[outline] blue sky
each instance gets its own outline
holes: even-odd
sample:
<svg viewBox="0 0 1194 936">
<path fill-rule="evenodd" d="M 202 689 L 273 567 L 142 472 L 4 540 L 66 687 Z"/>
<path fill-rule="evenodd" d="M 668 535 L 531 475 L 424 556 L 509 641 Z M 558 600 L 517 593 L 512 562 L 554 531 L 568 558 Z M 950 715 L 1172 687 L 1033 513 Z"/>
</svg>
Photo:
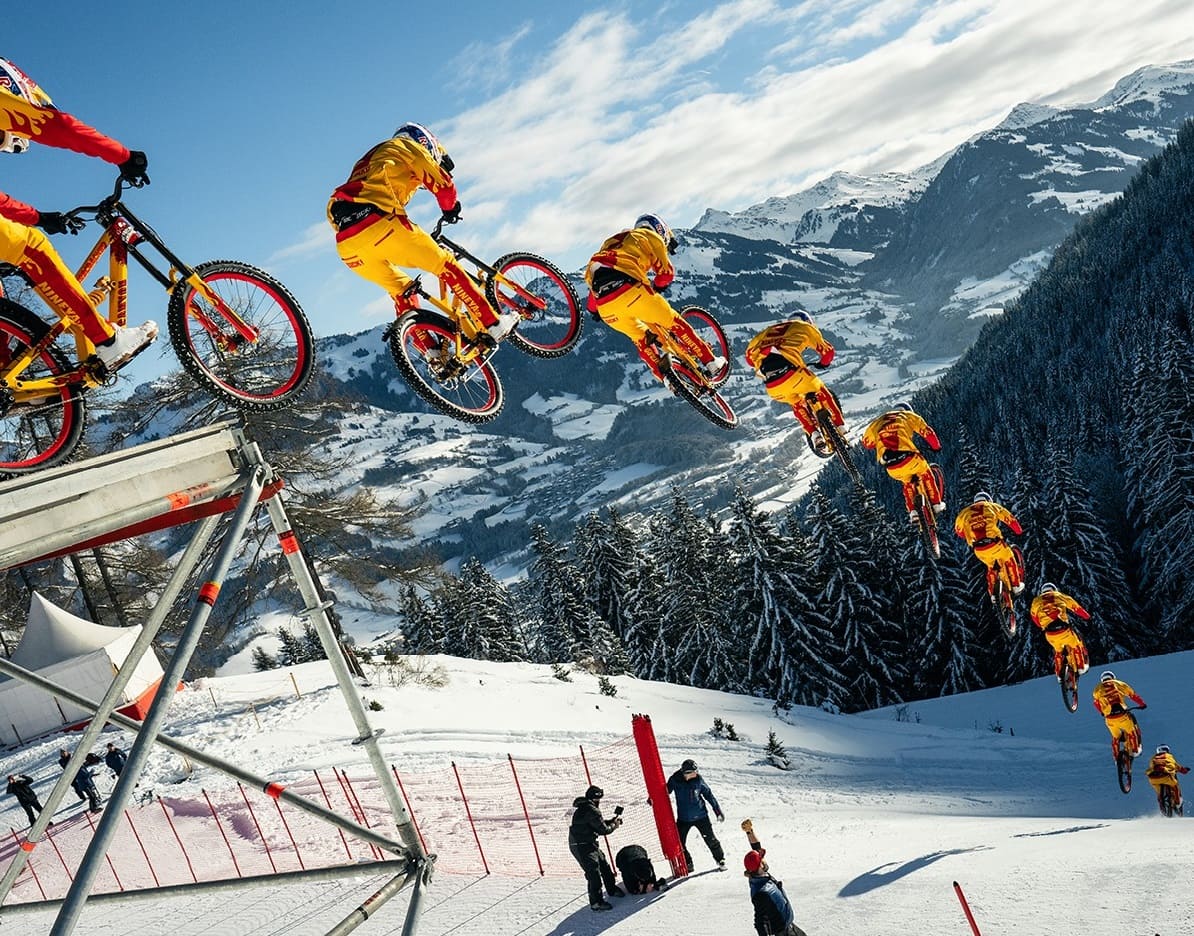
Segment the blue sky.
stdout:
<svg viewBox="0 0 1194 936">
<path fill-rule="evenodd" d="M 915 168 L 1001 119 L 1020 100 L 1071 103 L 1096 98 L 1132 68 L 1194 55 L 1194 8 L 1185 0 L 937 0 L 808 0 L 792 3 L 764 0 L 592 3 L 455 0 L 449 4 L 208 1 L 183 4 L 168 2 L 62 3 L 8 26 L 1 52 L 30 73 L 62 108 L 149 155 L 152 184 L 129 201 L 187 261 L 231 257 L 264 266 L 292 287 L 320 335 L 359 331 L 383 323 L 390 307 L 384 296 L 341 266 L 322 215 L 328 194 L 362 153 L 405 120 L 421 121 L 438 133 L 455 159 L 464 215 L 455 236 L 484 255 L 529 249 L 576 269 L 603 238 L 645 211 L 661 212 L 675 227 L 692 226 L 707 207 L 734 210 L 803 188 L 837 168 L 862 172 Z M 107 192 L 114 173 L 101 162 L 37 146 L 25 155 L 3 157 L 0 189 L 46 210 L 63 210 Z M 164 319 L 164 295 L 140 275 L 132 291 L 133 317 Z M 430 225 L 438 213 L 425 192 L 410 205 L 413 218 Z M 76 262 L 90 241 L 55 237 L 63 256 Z M 168 353 L 137 365 L 134 378 L 171 364 Z"/>
</svg>

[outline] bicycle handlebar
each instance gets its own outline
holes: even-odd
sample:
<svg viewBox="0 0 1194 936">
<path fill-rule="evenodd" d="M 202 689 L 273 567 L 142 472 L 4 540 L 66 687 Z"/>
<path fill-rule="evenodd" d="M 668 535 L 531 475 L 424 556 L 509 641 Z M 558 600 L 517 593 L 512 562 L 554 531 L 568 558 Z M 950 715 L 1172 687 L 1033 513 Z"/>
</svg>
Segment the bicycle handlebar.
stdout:
<svg viewBox="0 0 1194 936">
<path fill-rule="evenodd" d="M 79 206 L 63 213 L 65 218 L 76 218 L 86 214 L 95 215 L 118 202 L 124 189 L 133 186 L 121 176 L 118 175 L 111 195 L 104 198 L 96 205 Z"/>
</svg>

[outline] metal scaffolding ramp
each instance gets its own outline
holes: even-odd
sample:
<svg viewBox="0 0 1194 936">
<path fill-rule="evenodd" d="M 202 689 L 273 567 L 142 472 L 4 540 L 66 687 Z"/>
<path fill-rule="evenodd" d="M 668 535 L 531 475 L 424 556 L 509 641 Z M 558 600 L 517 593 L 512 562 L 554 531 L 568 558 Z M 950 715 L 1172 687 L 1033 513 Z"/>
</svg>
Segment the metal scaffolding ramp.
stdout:
<svg viewBox="0 0 1194 936">
<path fill-rule="evenodd" d="M 352 932 L 392 897 L 410 885 L 412 889 L 402 934 L 415 936 L 424 888 L 430 881 L 435 859 L 424 851 L 393 776 L 386 765 L 351 672 L 329 614 L 332 602 L 326 601 L 287 514 L 282 496 L 283 482 L 242 427 L 228 421 L 50 470 L 0 482 L 0 571 L 196 521 L 190 539 L 128 657 L 102 699 L 92 700 L 0 658 L 0 673 L 21 680 L 95 713 L 25 840 L 0 881 L 0 921 L 5 900 L 68 790 L 83 760 L 108 721 L 137 732 L 126 763 L 54 923 L 50 936 L 69 936 L 75 928 L 154 743 L 160 744 L 322 819 L 392 856 L 386 868 L 400 868 L 394 877 L 326 934 L 336 936 Z M 302 613 L 315 627 L 355 726 L 355 741 L 367 754 L 397 828 L 397 841 L 367 828 L 260 775 L 161 734 L 169 706 L 197 646 L 240 543 L 256 511 L 264 506 L 304 605 Z M 190 614 L 145 719 L 141 723 L 115 712 L 125 685 L 212 542 L 217 544 L 192 597 Z M 217 539 L 218 520 L 225 513 L 232 517 Z"/>
</svg>

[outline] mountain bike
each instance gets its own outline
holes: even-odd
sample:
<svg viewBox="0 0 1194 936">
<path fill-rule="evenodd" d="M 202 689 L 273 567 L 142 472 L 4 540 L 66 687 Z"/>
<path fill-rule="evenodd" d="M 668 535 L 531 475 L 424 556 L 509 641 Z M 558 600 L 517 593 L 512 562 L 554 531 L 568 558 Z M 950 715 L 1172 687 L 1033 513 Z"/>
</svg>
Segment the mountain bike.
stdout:
<svg viewBox="0 0 1194 936">
<path fill-rule="evenodd" d="M 1142 735 L 1137 720 L 1133 714 L 1137 707 L 1130 707 L 1125 710 L 1128 714 L 1133 726 L 1133 733 L 1135 737 L 1135 744 L 1129 744 L 1129 737 L 1122 729 L 1118 735 L 1116 759 L 1117 777 L 1120 789 L 1125 794 L 1129 794 L 1132 786 L 1131 768 L 1135 755 L 1133 751 L 1142 746 Z"/>
<path fill-rule="evenodd" d="M 1183 804 L 1174 804 L 1174 788 L 1170 785 L 1162 785 L 1159 794 L 1159 806 L 1161 814 L 1167 818 L 1171 818 L 1175 815 L 1180 817 L 1184 815 Z"/>
<path fill-rule="evenodd" d="M 504 390 L 491 360 L 503 341 L 532 356 L 547 359 L 560 357 L 576 347 L 583 325 L 578 296 L 562 272 L 550 262 L 532 253 L 516 252 L 506 254 L 490 265 L 442 234 L 442 219 L 431 232 L 433 239 L 470 267 L 461 267 L 483 291 L 488 302 L 499 312 L 515 310 L 522 319 L 500 343 L 489 336 L 476 315 L 441 280 L 437 295 L 427 292 L 418 277 L 406 292 L 423 298 L 433 308 L 420 308 L 402 314 L 382 332 L 397 367 L 412 389 L 436 409 L 463 422 L 478 424 L 496 419 L 504 404 Z"/>
<path fill-rule="evenodd" d="M 738 416 L 718 390 L 729 378 L 730 358 L 729 344 L 722 326 L 709 311 L 698 306 L 687 306 L 677 312 L 714 356 L 721 356 L 726 362 L 715 374 L 709 375 L 698 358 L 685 348 L 679 337 L 667 329 L 644 322 L 639 322 L 647 331 L 644 347 L 668 389 L 695 408 L 706 419 L 725 429 L 737 428 Z"/>
<path fill-rule="evenodd" d="M 305 315 L 286 287 L 264 271 L 239 261 L 215 260 L 190 267 L 174 254 L 151 227 L 133 214 L 120 198 L 128 183 L 118 178 L 113 193 L 94 206 L 81 206 L 65 214 L 71 233 L 78 233 L 89 219 L 98 222 L 104 230 L 75 275 L 82 283 L 107 252 L 109 260 L 108 274 L 100 279 L 90 296 L 96 305 L 107 299 L 107 321 L 118 327 L 127 323 L 128 261 L 132 256 L 168 293 L 167 320 L 170 340 L 184 368 L 205 390 L 243 410 L 265 411 L 285 407 L 305 386 L 312 372 L 314 341 Z M 8 299 L 0 299 L 0 476 L 26 473 L 67 461 L 80 441 L 85 423 L 85 393 L 113 378 L 95 354 L 91 341 L 62 318 L 50 326 L 40 316 Z M 69 332 L 74 337 L 77 363 L 73 363 L 56 339 Z M 165 272 L 142 248 L 150 246 L 170 265 Z"/>
<path fill-rule="evenodd" d="M 928 553 L 935 558 L 940 558 L 940 549 L 936 513 L 926 485 L 924 479 L 921 475 L 913 475 L 909 483 L 913 486 L 914 491 L 913 502 L 913 508 L 918 518 L 917 528 L 919 536 Z M 930 469 L 940 469 L 935 465 L 930 465 Z"/>
<path fill-rule="evenodd" d="M 993 584 L 989 586 L 989 593 L 1007 637 L 1015 636 L 1017 622 L 1014 604 L 1014 585 L 1010 571 L 998 560 L 993 566 Z M 1022 571 L 1024 567 L 1023 558 L 1018 547 L 1010 546 Z"/>
<path fill-rule="evenodd" d="M 863 485 L 862 476 L 850 453 L 850 447 L 841 428 L 836 424 L 830 396 L 832 392 L 827 387 L 818 392 L 810 392 L 805 395 L 805 404 L 812 421 L 818 426 L 822 438 L 830 448 L 831 454 L 836 456 L 849 477 L 861 489 Z M 832 397 L 834 403 L 837 397 Z"/>
<path fill-rule="evenodd" d="M 1061 652 L 1061 658 L 1058 675 L 1063 701 L 1067 709 L 1072 713 L 1076 712 L 1078 707 L 1078 683 L 1079 675 L 1078 668 L 1071 662 L 1070 649 L 1067 645 Z M 1075 635 L 1081 638 L 1076 629 L 1071 628 Z"/>
</svg>

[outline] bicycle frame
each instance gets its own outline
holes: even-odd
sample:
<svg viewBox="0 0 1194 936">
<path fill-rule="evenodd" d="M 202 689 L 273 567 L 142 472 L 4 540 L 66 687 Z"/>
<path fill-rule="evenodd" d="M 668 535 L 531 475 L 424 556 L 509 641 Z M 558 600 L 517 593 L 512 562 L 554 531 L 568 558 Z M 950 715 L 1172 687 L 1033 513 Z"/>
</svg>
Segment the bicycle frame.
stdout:
<svg viewBox="0 0 1194 936">
<path fill-rule="evenodd" d="M 127 323 L 128 262 L 131 255 L 170 295 L 181 283 L 191 287 L 218 310 L 234 331 L 233 337 L 220 336 L 220 340 L 231 349 L 257 340 L 259 334 L 219 297 L 194 270 L 173 253 L 150 226 L 138 218 L 119 198 L 125 184 L 118 179 L 113 194 L 96 205 L 79 207 L 67 213 L 69 218 L 91 213 L 104 228 L 96 243 L 76 272 L 76 278 L 82 283 L 93 271 L 106 252 L 109 257 L 108 275 L 100 279 L 91 295 L 96 303 L 95 293 L 102 290 L 107 298 L 106 319 L 110 325 L 122 327 Z M 29 348 L 0 373 L 0 380 L 12 390 L 15 403 L 32 401 L 58 392 L 63 386 L 79 383 L 90 390 L 106 381 L 106 373 L 87 362 L 95 352 L 93 342 L 63 318 L 58 318 L 42 341 Z M 72 331 L 80 364 L 72 370 L 50 378 L 22 381 L 17 378 L 42 351 L 67 331 Z M 165 273 L 138 248 L 142 241 L 153 248 L 171 265 Z M 219 325 L 201 312 L 195 311 L 203 327 L 214 335 L 220 332 Z"/>
<path fill-rule="evenodd" d="M 455 355 L 463 364 L 486 360 L 496 350 L 476 341 L 477 336 L 485 330 L 474 313 L 442 279 L 438 280 L 438 295 L 433 295 L 422 288 L 420 277 L 416 278 L 411 288 L 457 325 L 455 337 Z M 464 271 L 482 291 L 488 282 L 497 282 L 508 288 L 540 312 L 546 308 L 546 301 L 541 297 L 534 295 L 506 277 L 498 270 L 442 234 L 442 219 L 431 232 L 431 238 L 452 253 L 457 260 L 465 260 L 477 269 Z"/>
<path fill-rule="evenodd" d="M 678 360 L 689 375 L 696 378 L 703 390 L 711 392 L 714 388 L 705 374 L 700 362 L 674 337 L 669 329 L 635 318 L 636 323 L 646 331 L 656 341 L 646 340 L 645 345 L 655 356 L 655 362 L 658 367 L 665 354 Z"/>
</svg>

